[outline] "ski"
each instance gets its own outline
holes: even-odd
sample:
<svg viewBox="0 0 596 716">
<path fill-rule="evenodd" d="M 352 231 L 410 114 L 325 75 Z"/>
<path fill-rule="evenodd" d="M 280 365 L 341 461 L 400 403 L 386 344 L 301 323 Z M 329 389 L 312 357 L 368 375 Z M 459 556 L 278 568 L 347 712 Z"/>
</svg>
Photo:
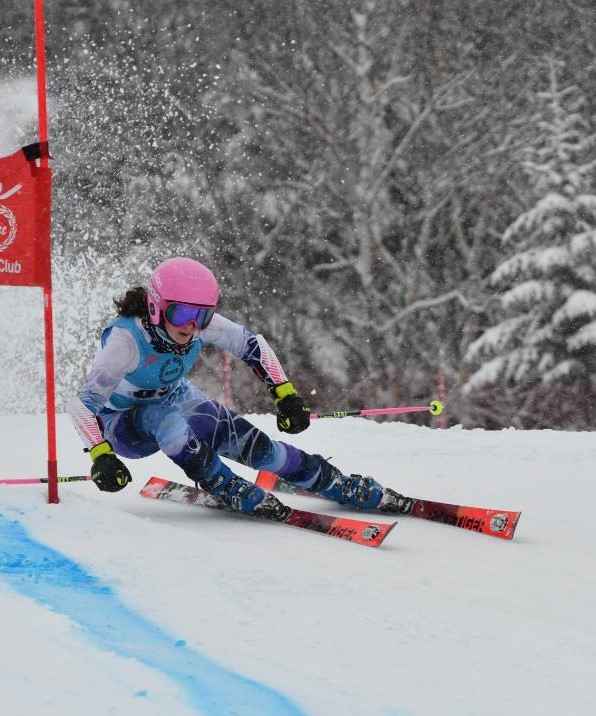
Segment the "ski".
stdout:
<svg viewBox="0 0 596 716">
<path fill-rule="evenodd" d="M 284 524 L 325 534 L 369 547 L 379 547 L 397 522 L 386 523 L 369 520 L 351 519 L 324 515 L 319 513 L 288 508 L 289 512 L 280 520 L 273 517 L 255 516 L 254 519 L 273 521 L 279 521 Z M 230 510 L 220 500 L 202 489 L 184 485 L 155 476 L 150 478 L 140 492 L 143 497 L 161 500 L 167 500 L 179 503 L 223 510 Z M 243 514 L 238 511 L 233 514 Z"/>
<path fill-rule="evenodd" d="M 414 498 L 410 516 L 450 525 L 491 536 L 507 540 L 513 539 L 521 512 L 517 511 L 449 504 L 422 499 Z"/>
<path fill-rule="evenodd" d="M 452 504 L 432 501 L 418 498 L 411 498 L 413 504 L 406 515 L 445 524 L 507 540 L 513 539 L 521 512 L 501 509 L 495 509 Z M 264 489 L 312 497 L 321 497 L 313 493 L 298 489 L 286 481 L 272 473 L 260 471 L 255 483 Z"/>
</svg>

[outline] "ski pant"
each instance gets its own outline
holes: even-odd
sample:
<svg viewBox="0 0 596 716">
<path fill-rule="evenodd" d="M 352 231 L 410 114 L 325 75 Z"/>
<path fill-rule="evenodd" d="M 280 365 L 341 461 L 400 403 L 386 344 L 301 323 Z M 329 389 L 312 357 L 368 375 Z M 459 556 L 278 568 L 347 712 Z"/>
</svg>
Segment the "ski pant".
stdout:
<svg viewBox="0 0 596 716">
<path fill-rule="evenodd" d="M 161 450 L 193 479 L 207 484 L 216 477 L 231 478 L 234 474 L 219 456 L 229 458 L 249 467 L 273 472 L 304 489 L 314 488 L 320 474 L 323 458 L 317 455 L 310 455 L 292 445 L 272 439 L 246 419 L 218 403 L 200 395 L 169 404 L 160 402 L 146 404 L 123 411 L 102 410 L 99 415 L 105 439 L 109 441 L 117 454 L 126 458 L 142 458 Z"/>
</svg>

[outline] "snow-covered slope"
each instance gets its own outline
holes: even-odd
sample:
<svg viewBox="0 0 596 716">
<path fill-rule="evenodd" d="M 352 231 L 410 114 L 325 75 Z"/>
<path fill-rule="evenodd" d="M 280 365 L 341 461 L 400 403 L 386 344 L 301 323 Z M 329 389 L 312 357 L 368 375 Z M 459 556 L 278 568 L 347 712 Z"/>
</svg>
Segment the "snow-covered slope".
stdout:
<svg viewBox="0 0 596 716">
<path fill-rule="evenodd" d="M 60 506 L 47 505 L 42 487 L 0 487 L 0 688 L 2 711 L 12 716 L 149 715 L 308 714 L 314 716 L 403 716 L 532 714 L 581 716 L 596 709 L 596 571 L 595 566 L 596 440 L 590 433 L 445 431 L 354 419 L 318 421 L 294 443 L 333 458 L 345 471 L 366 472 L 408 494 L 437 500 L 523 510 L 515 541 L 506 542 L 442 525 L 404 518 L 381 549 L 374 550 L 315 534 L 200 509 L 143 500 L 137 492 L 152 473 L 183 481 L 182 473 L 162 456 L 129 463 L 136 482 L 121 494 L 102 494 L 90 483 L 63 485 Z M 0 417 L 3 477 L 42 474 L 46 460 L 43 417 Z M 60 473 L 86 473 L 89 462 L 66 418 L 59 420 Z M 328 512 L 340 509 L 317 499 L 286 496 L 288 503 Z M 252 416 L 255 422 L 277 436 L 272 416 Z"/>
</svg>

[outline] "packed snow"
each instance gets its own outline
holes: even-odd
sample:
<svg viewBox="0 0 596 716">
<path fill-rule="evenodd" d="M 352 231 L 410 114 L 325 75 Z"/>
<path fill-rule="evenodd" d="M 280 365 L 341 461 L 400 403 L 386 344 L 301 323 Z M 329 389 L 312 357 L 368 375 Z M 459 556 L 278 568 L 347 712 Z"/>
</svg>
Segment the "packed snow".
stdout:
<svg viewBox="0 0 596 716">
<path fill-rule="evenodd" d="M 15 716 L 191 715 L 301 714 L 312 716 L 403 716 L 532 714 L 578 716 L 595 712 L 594 666 L 596 662 L 595 480 L 596 442 L 591 433 L 445 430 L 353 418 L 318 421 L 292 441 L 305 449 L 332 457 L 343 470 L 370 473 L 386 484 L 413 496 L 479 506 L 520 509 L 523 513 L 513 542 L 406 517 L 377 550 L 313 533 L 218 512 L 142 499 L 137 492 L 153 473 L 183 482 L 183 474 L 163 456 L 128 462 L 135 483 L 116 495 L 100 493 L 91 482 L 61 485 L 61 505 L 47 505 L 45 486 L 0 487 L 0 606 L 3 647 L 0 651 L 1 712 Z M 44 473 L 46 441 L 43 416 L 1 416 L 2 477 L 27 477 Z M 89 462 L 67 417 L 59 416 L 59 473 L 86 474 Z M 353 514 L 320 499 L 285 495 L 288 504 L 335 514 Z M 273 415 L 252 416 L 254 422 L 278 438 Z M 255 472 L 239 467 L 240 474 L 255 477 Z"/>
</svg>

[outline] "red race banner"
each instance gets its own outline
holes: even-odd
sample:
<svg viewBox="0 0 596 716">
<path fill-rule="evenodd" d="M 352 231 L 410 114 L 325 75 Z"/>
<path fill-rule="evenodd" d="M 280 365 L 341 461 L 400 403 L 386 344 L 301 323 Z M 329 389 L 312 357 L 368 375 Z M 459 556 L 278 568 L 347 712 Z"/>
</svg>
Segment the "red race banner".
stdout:
<svg viewBox="0 0 596 716">
<path fill-rule="evenodd" d="M 28 146 L 7 157 L 0 157 L 0 285 L 37 286 L 49 288 L 51 284 L 50 235 L 51 199 L 51 170 L 46 166 L 39 166 L 48 155 L 47 143 L 36 143 Z"/>
</svg>

